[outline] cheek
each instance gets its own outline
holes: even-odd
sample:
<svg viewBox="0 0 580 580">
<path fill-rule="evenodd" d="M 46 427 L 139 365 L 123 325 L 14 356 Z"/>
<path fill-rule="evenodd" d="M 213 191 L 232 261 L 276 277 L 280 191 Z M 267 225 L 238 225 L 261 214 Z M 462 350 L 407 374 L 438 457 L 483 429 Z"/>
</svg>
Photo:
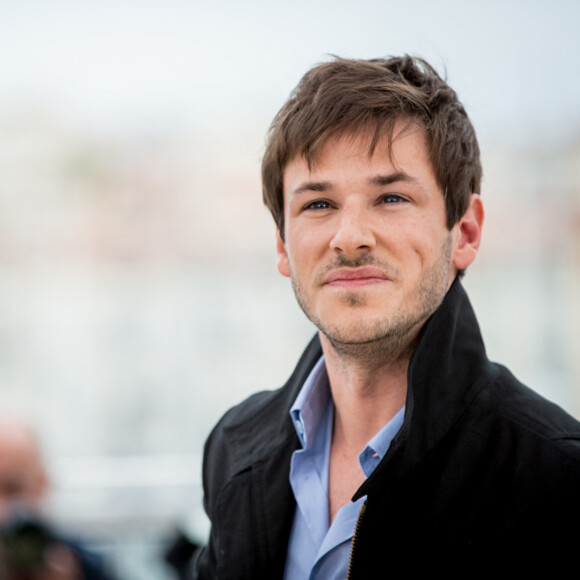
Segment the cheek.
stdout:
<svg viewBox="0 0 580 580">
<path fill-rule="evenodd" d="M 393 228 L 389 237 L 388 245 L 395 259 L 399 258 L 401 267 L 412 269 L 415 267 L 418 269 L 424 268 L 440 260 L 443 249 L 447 246 L 448 234 L 447 230 L 442 231 L 434 228 L 432 224 L 419 220 L 407 225 L 410 227 L 400 228 Z"/>
<path fill-rule="evenodd" d="M 318 260 L 322 256 L 330 249 L 330 240 L 324 231 L 324 228 L 315 228 L 311 227 L 299 228 L 298 227 L 293 229 L 289 236 L 287 245 L 286 245 L 290 262 L 296 267 Z"/>
<path fill-rule="evenodd" d="M 421 220 L 410 220 L 403 223 L 391 223 L 382 229 L 383 233 L 382 238 L 383 244 L 394 253 L 404 255 L 408 255 L 418 253 L 424 253 L 429 247 L 429 235 L 430 226 Z"/>
</svg>

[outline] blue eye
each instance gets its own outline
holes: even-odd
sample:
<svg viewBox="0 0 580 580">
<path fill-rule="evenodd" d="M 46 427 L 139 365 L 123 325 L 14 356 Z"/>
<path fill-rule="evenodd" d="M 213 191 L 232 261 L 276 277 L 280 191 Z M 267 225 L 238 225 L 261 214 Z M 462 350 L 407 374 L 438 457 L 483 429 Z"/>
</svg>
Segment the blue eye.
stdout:
<svg viewBox="0 0 580 580">
<path fill-rule="evenodd" d="M 389 204 L 398 203 L 404 201 L 404 200 L 400 195 L 396 194 L 385 194 L 381 199 L 382 203 Z"/>
<path fill-rule="evenodd" d="M 324 209 L 328 209 L 330 206 L 329 202 L 322 200 L 315 200 L 307 205 L 305 209 L 319 210 Z"/>
</svg>

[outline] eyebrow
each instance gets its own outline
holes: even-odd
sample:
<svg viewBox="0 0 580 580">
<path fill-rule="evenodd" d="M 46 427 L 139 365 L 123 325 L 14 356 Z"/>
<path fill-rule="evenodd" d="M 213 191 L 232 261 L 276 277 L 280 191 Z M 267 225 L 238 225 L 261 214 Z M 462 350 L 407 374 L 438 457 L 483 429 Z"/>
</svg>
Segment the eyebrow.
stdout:
<svg viewBox="0 0 580 580">
<path fill-rule="evenodd" d="M 384 186 L 390 185 L 397 182 L 415 182 L 416 179 L 403 172 L 396 172 L 396 173 L 385 175 L 378 175 L 370 179 L 369 182 L 371 185 Z"/>
<path fill-rule="evenodd" d="M 325 192 L 332 188 L 331 183 L 326 181 L 322 181 L 320 182 L 306 182 L 302 184 L 298 187 L 290 192 L 292 196 L 297 196 L 303 193 L 308 192 L 318 192 L 320 193 Z"/>
<path fill-rule="evenodd" d="M 387 186 L 399 182 L 415 182 L 416 179 L 403 172 L 398 172 L 390 174 L 374 176 L 368 180 L 369 184 L 375 186 Z M 293 197 L 308 192 L 314 192 L 323 193 L 332 189 L 332 183 L 328 181 L 315 181 L 311 182 L 305 182 L 295 189 L 290 192 Z"/>
</svg>

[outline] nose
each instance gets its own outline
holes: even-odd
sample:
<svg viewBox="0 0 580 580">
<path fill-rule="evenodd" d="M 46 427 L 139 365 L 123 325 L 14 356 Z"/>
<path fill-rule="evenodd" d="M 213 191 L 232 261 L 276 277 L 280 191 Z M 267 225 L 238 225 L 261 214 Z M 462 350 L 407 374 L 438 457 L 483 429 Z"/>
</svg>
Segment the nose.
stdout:
<svg viewBox="0 0 580 580">
<path fill-rule="evenodd" d="M 351 205 L 345 205 L 340 211 L 337 229 L 330 243 L 331 248 L 339 253 L 349 257 L 373 250 L 376 244 L 376 240 L 368 214 L 365 208 L 358 205 L 353 204 Z"/>
</svg>

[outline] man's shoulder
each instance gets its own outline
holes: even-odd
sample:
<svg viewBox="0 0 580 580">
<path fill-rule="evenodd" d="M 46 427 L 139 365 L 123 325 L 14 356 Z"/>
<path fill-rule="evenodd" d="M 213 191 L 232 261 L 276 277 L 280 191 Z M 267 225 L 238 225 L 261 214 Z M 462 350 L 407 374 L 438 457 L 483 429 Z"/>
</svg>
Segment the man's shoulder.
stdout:
<svg viewBox="0 0 580 580">
<path fill-rule="evenodd" d="M 212 430 L 205 444 L 204 465 L 208 470 L 227 471 L 232 474 L 296 445 L 298 440 L 290 416 L 289 411 L 310 371 L 321 355 L 320 344 L 316 336 L 309 344 L 288 381 L 281 387 L 274 390 L 264 390 L 253 394 L 227 411 Z"/>
<path fill-rule="evenodd" d="M 519 441 L 524 441 L 538 448 L 550 449 L 552 454 L 558 450 L 580 465 L 580 422 L 561 407 L 520 382 L 508 369 L 500 365 L 494 364 L 494 377 L 486 389 L 482 390 L 477 404 L 482 414 L 487 414 L 490 421 L 495 422 L 497 426 L 501 425 L 504 432 Z"/>
<path fill-rule="evenodd" d="M 212 430 L 205 443 L 203 463 L 203 475 L 206 509 L 211 505 L 220 489 L 235 476 L 248 470 L 251 466 L 261 463 L 266 458 L 274 456 L 291 438 L 291 423 L 284 418 L 285 413 L 284 408 L 280 403 L 282 389 L 271 391 L 263 391 L 252 395 L 226 412 Z"/>
<path fill-rule="evenodd" d="M 283 391 L 285 387 L 281 387 L 276 389 L 260 391 L 252 394 L 226 411 L 214 428 L 223 431 L 228 431 L 239 428 L 245 428 L 257 421 L 261 421 L 267 418 L 272 418 L 273 413 L 277 415 L 281 412 L 284 405 L 284 395 Z"/>
</svg>

